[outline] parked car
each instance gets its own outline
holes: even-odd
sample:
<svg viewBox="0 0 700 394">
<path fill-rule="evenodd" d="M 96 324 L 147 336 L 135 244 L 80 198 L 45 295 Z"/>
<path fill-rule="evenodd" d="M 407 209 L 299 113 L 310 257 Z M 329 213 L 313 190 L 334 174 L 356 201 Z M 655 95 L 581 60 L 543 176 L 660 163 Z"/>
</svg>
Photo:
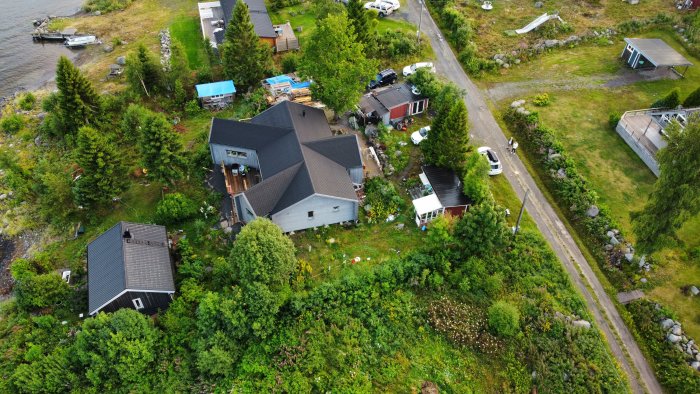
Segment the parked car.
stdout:
<svg viewBox="0 0 700 394">
<path fill-rule="evenodd" d="M 411 140 L 415 145 L 419 145 L 421 141 L 425 140 L 428 136 L 428 132 L 430 131 L 431 127 L 429 126 L 425 126 L 411 134 Z"/>
<path fill-rule="evenodd" d="M 394 7 L 390 3 L 386 3 L 381 1 L 376 1 L 372 2 L 369 2 L 364 5 L 364 8 L 368 10 L 376 10 L 380 17 L 385 17 L 389 15 L 394 12 Z"/>
<path fill-rule="evenodd" d="M 415 73 L 418 69 L 422 68 L 426 68 L 431 72 L 435 74 L 436 70 L 432 62 L 420 62 L 418 63 L 412 64 L 404 67 L 403 70 L 403 74 L 406 78 L 407 77 Z"/>
<path fill-rule="evenodd" d="M 477 152 L 483 156 L 486 157 L 489 163 L 490 167 L 488 174 L 491 176 L 501 174 L 503 171 L 501 163 L 496 154 L 490 147 L 485 146 L 477 149 Z"/>
<path fill-rule="evenodd" d="M 400 4 L 399 0 L 380 0 L 380 2 L 387 3 L 391 4 L 393 8 L 394 11 L 398 10 L 400 8 Z"/>
<path fill-rule="evenodd" d="M 374 80 L 370 81 L 367 87 L 369 90 L 395 83 L 398 79 L 398 75 L 396 73 L 393 69 L 387 69 L 380 71 L 377 75 Z"/>
</svg>

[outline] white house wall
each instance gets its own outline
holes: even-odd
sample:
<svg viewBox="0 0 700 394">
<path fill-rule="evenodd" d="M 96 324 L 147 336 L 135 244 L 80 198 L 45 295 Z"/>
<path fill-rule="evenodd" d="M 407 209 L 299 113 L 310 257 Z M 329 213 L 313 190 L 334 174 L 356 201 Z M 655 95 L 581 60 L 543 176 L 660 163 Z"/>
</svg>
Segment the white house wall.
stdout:
<svg viewBox="0 0 700 394">
<path fill-rule="evenodd" d="M 271 216 L 271 220 L 282 228 L 284 232 L 296 231 L 314 227 L 318 227 L 348 221 L 353 221 L 357 219 L 358 215 L 358 202 L 326 196 L 314 195 Z M 313 218 L 308 217 L 309 210 L 314 212 Z M 333 209 L 337 206 L 337 210 Z"/>
<path fill-rule="evenodd" d="M 227 165 L 236 164 L 244 164 L 244 165 L 259 169 L 259 164 L 257 154 L 255 150 L 211 143 L 210 148 L 212 159 L 215 164 L 220 165 L 222 161 Z M 233 150 L 247 153 L 247 158 L 231 157 L 227 154 L 227 150 Z"/>
</svg>

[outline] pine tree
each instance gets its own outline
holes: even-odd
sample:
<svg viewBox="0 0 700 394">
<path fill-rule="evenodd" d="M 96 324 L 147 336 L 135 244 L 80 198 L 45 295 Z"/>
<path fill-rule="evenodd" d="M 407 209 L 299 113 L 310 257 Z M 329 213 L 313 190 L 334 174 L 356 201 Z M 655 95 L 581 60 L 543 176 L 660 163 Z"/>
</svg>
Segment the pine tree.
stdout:
<svg viewBox="0 0 700 394">
<path fill-rule="evenodd" d="M 180 177 L 182 165 L 182 145 L 167 119 L 161 114 L 151 114 L 145 118 L 141 127 L 141 139 L 140 148 L 144 165 L 148 170 L 150 175 L 162 182 L 169 183 Z"/>
<path fill-rule="evenodd" d="M 691 108 L 700 106 L 700 87 L 699 87 L 691 93 L 690 94 L 683 102 L 683 107 L 687 108 Z"/>
<path fill-rule="evenodd" d="M 127 58 L 126 72 L 127 80 L 133 90 L 142 94 L 149 96 L 157 92 L 163 84 L 162 81 L 163 75 L 161 66 L 156 58 L 148 50 L 142 43 L 136 51 L 129 54 Z"/>
<path fill-rule="evenodd" d="M 368 48 L 371 43 L 372 37 L 373 36 L 371 22 L 368 11 L 364 7 L 363 2 L 359 0 L 350 0 L 347 4 L 347 10 L 348 18 L 356 36 L 356 39 Z"/>
<path fill-rule="evenodd" d="M 169 88 L 173 91 L 175 90 L 176 82 L 180 82 L 182 86 L 187 86 L 191 85 L 191 69 L 190 71 L 188 60 L 181 44 L 177 40 L 173 40 L 171 43 L 170 67 L 168 73 L 168 82 Z"/>
<path fill-rule="evenodd" d="M 90 127 L 82 127 L 78 132 L 75 160 L 83 172 L 74 184 L 74 195 L 77 204 L 86 207 L 95 207 L 107 202 L 125 190 L 127 173 L 122 160 L 122 156 L 118 154 L 113 144 L 101 133 Z"/>
<path fill-rule="evenodd" d="M 223 65 L 226 76 L 234 81 L 237 86 L 246 89 L 257 84 L 272 67 L 272 49 L 266 44 L 260 41 L 254 30 L 250 17 L 248 7 L 244 1 L 237 1 L 233 11 L 231 20 L 226 30 L 224 43 L 221 47 Z"/>
<path fill-rule="evenodd" d="M 101 114 L 101 108 L 100 99 L 92 85 L 82 73 L 73 64 L 68 58 L 61 56 L 58 62 L 56 74 L 56 83 L 59 92 L 56 105 L 57 115 L 62 126 L 64 134 L 72 134 L 78 131 L 79 128 L 85 125 L 95 125 Z"/>
<path fill-rule="evenodd" d="M 429 137 L 421 144 L 426 160 L 431 163 L 440 166 L 450 168 L 460 172 L 465 160 L 468 147 L 469 137 L 468 129 L 469 130 L 467 110 L 463 100 L 459 100 L 454 102 L 450 108 L 443 109 L 436 117 L 431 128 Z"/>
</svg>

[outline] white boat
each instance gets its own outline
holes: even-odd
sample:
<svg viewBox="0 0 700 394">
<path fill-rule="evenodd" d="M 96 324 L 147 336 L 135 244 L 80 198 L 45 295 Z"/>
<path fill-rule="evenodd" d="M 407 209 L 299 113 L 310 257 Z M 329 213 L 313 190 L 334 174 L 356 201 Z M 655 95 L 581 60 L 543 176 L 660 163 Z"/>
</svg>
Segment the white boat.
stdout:
<svg viewBox="0 0 700 394">
<path fill-rule="evenodd" d="M 92 35 L 88 35 L 86 36 L 77 36 L 66 39 L 64 45 L 68 47 L 81 47 L 86 45 L 93 44 L 97 42 L 96 36 Z"/>
</svg>

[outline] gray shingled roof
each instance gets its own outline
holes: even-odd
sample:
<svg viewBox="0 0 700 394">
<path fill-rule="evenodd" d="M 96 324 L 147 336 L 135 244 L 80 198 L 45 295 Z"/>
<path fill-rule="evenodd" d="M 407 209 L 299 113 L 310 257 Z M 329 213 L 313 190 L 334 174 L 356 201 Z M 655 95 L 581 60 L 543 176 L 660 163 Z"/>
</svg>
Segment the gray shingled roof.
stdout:
<svg viewBox="0 0 700 394">
<path fill-rule="evenodd" d="M 357 198 L 347 168 L 363 167 L 356 135 L 333 136 L 323 111 L 292 102 L 285 101 L 270 108 L 247 122 L 242 122 L 214 119 L 210 133 L 210 142 L 235 147 L 249 148 L 257 151 L 263 181 L 250 188 L 245 194 L 257 216 L 266 216 L 280 211 L 316 193 L 336 197 L 356 200 Z"/>
<path fill-rule="evenodd" d="M 259 37 L 275 38 L 277 36 L 272 25 L 264 0 L 244 0 L 249 9 L 249 15 L 254 26 L 255 32 Z M 220 0 L 224 15 L 225 24 L 228 26 L 237 0 Z"/>
<path fill-rule="evenodd" d="M 635 48 L 656 67 L 681 66 L 689 66 L 693 65 L 692 63 L 670 46 L 660 39 L 625 38 L 624 40 Z"/>
<path fill-rule="evenodd" d="M 388 87 L 382 88 L 365 95 L 361 100 L 360 107 L 367 113 L 373 112 L 371 110 L 377 111 L 380 116 L 388 112 L 393 108 L 409 103 L 419 101 L 426 98 L 421 95 L 416 95 L 412 93 L 411 86 L 407 83 L 403 83 L 396 85 L 392 85 Z"/>
<path fill-rule="evenodd" d="M 93 313 L 126 289 L 160 291 L 174 292 L 175 288 L 165 226 L 151 225 L 127 222 L 120 222 L 102 234 L 88 245 L 88 278 L 89 312 Z M 131 235 L 131 239 L 124 239 L 123 234 L 128 229 Z"/>
</svg>

